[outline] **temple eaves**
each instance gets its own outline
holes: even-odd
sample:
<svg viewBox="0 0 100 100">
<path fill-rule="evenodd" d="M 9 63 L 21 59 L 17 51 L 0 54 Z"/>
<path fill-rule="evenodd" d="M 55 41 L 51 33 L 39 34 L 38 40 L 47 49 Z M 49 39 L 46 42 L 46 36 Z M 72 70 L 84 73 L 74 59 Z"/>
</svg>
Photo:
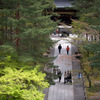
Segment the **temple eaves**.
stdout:
<svg viewBox="0 0 100 100">
<path fill-rule="evenodd" d="M 64 8 L 69 7 L 73 7 L 73 5 L 72 4 L 76 2 L 73 0 L 55 0 L 54 3 L 55 4 L 57 8 Z"/>
</svg>

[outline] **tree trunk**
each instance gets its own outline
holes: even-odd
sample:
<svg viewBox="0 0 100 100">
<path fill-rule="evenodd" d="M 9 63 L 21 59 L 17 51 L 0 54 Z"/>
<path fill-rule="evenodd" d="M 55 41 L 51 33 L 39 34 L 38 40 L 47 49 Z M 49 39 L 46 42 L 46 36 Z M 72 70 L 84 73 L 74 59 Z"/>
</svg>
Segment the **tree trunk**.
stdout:
<svg viewBox="0 0 100 100">
<path fill-rule="evenodd" d="M 3 44 L 5 40 L 4 35 L 4 27 L 2 27 L 2 38 L 1 42 L 3 42 Z"/>
<path fill-rule="evenodd" d="M 7 40 L 8 38 L 8 32 L 7 34 L 8 30 L 7 19 L 7 12 L 6 14 L 6 20 L 5 18 L 6 22 L 5 33 L 6 38 L 4 39 Z"/>
<path fill-rule="evenodd" d="M 11 23 L 10 30 L 10 40 L 12 44 L 12 25 Z"/>
<path fill-rule="evenodd" d="M 90 74 L 87 74 L 87 78 L 89 83 L 89 89 L 91 86 L 91 81 L 89 75 Z"/>
<path fill-rule="evenodd" d="M 88 73 L 83 69 L 84 72 L 86 76 L 89 83 L 89 89 L 92 85 L 91 84 L 91 81 Z"/>
<path fill-rule="evenodd" d="M 5 40 L 9 39 L 8 38 L 7 33 L 7 25 L 6 23 L 5 32 Z"/>
<path fill-rule="evenodd" d="M 85 74 L 89 84 L 89 88 L 92 86 L 90 78 L 88 73 L 84 70 L 84 66 L 82 64 L 81 67 L 82 65 L 82 70 L 83 70 Z M 82 61 L 82 63 L 83 63 L 83 62 Z"/>
<path fill-rule="evenodd" d="M 17 36 L 16 46 L 19 46 L 19 27 L 16 27 L 16 33 L 18 37 Z M 17 11 L 16 15 L 16 19 L 19 20 L 19 11 Z M 19 8 L 19 3 L 18 1 L 17 8 Z"/>
</svg>

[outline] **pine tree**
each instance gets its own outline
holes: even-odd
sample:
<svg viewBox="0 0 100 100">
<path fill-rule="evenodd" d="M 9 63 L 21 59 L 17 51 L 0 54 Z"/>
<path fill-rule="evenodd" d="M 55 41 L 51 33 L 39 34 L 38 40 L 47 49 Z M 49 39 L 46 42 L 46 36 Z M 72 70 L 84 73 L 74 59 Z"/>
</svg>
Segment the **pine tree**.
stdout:
<svg viewBox="0 0 100 100">
<path fill-rule="evenodd" d="M 90 66 L 93 68 L 98 68 L 96 69 L 100 70 L 100 44 L 98 43 L 91 43 L 93 44 L 85 45 L 84 47 L 86 50 L 93 54 L 93 56 L 91 56 L 87 59 L 90 61 Z"/>
<path fill-rule="evenodd" d="M 0 9 L 0 16 L 1 14 L 0 19 L 0 23 L 1 23 L 0 28 L 1 30 L 0 31 L 1 35 L 0 33 L 1 38 L 2 39 L 0 39 L 3 44 L 9 42 L 7 43 L 12 42 L 12 38 L 14 34 L 15 36 L 15 29 L 17 25 L 15 24 L 17 24 L 15 12 L 16 12 L 17 0 L 12 0 L 14 1 L 8 0 L 1 0 L 0 3 L 1 4 Z"/>
<path fill-rule="evenodd" d="M 31 4 L 31 5 L 28 6 L 26 5 L 23 6 L 23 10 L 19 13 L 23 15 L 22 19 L 26 20 L 26 22 L 20 26 L 20 29 L 21 31 L 23 27 L 24 29 L 24 31 L 20 32 L 21 39 L 20 42 L 20 48 L 22 52 L 25 51 L 27 53 L 29 53 L 33 56 L 34 62 L 40 61 L 41 63 L 43 58 L 44 60 L 43 53 L 45 53 L 47 49 L 51 46 L 52 42 L 49 37 L 50 34 L 54 28 L 55 24 L 54 22 L 50 20 L 51 15 L 45 15 L 42 13 L 46 11 L 46 9 L 51 9 L 52 6 L 50 2 L 45 0 L 39 0 L 41 1 L 33 0 L 35 1 L 31 0 L 30 0 Z M 25 12 L 25 15 L 22 13 Z M 22 49 L 26 48 L 25 49 L 25 50 Z M 28 0 L 27 2 L 29 2 Z"/>
<path fill-rule="evenodd" d="M 91 42 L 87 41 L 88 39 L 87 40 L 82 42 L 82 47 L 84 51 L 81 51 L 83 55 L 83 59 L 82 63 L 86 63 L 84 61 L 85 57 L 84 59 L 85 56 L 90 63 L 87 63 L 90 65 L 91 69 L 97 68 L 95 69 L 100 69 L 99 62 L 100 62 L 99 58 L 100 59 L 99 55 L 100 49 L 100 19 L 99 21 L 100 17 L 100 9 L 99 11 L 100 0 L 75 0 L 75 7 L 77 10 L 78 11 L 77 16 L 79 17 L 79 21 L 78 21 L 73 22 L 72 26 L 73 25 L 75 29 L 74 32 L 81 34 L 85 33 L 84 35 L 88 36 L 89 35 L 96 36 L 94 37 L 98 36 L 99 37 L 99 41 L 95 40 L 95 41 L 92 40 Z M 84 70 L 86 74 L 90 84 L 89 84 L 91 88 L 91 84 L 89 74 L 86 73 L 89 73 L 85 71 L 87 70 Z M 83 69 L 85 68 L 85 64 L 83 67 Z"/>
<path fill-rule="evenodd" d="M 100 31 L 100 19 L 99 21 L 100 17 L 100 9 L 99 11 L 100 0 L 83 0 L 85 1 L 81 0 L 75 0 L 76 4 L 75 2 L 75 7 L 76 7 L 79 13 L 78 13 L 80 17 L 80 20 L 85 22 L 89 23 L 92 27 L 93 28 Z"/>
<path fill-rule="evenodd" d="M 27 63 L 19 62 L 18 59 L 16 59 L 15 55 L 9 56 L 11 55 L 4 57 L 4 59 L 0 60 L 0 100 L 38 100 L 36 99 L 40 100 L 44 100 L 44 94 L 42 93 L 43 89 L 49 86 L 49 85 L 44 78 L 45 78 L 45 74 L 39 71 L 40 67 L 39 65 L 32 67 L 34 66 L 29 66 Z M 6 53 L 2 51 L 2 55 L 4 53 Z"/>
<path fill-rule="evenodd" d="M 99 29 L 100 25 L 100 19 L 99 21 L 100 17 L 100 9 L 99 11 L 100 0 L 83 0 L 85 1 L 80 0 L 76 0 L 76 8 L 78 9 L 80 17 L 80 21 L 83 21 L 88 23 L 90 27 L 96 30 L 97 32 L 98 30 L 98 36 L 100 36 L 100 27 Z M 88 47 L 88 51 L 89 50 L 93 52 L 95 54 L 94 56 L 96 57 L 95 55 L 99 55 L 98 54 L 99 51 L 100 53 L 99 49 L 100 50 L 100 42 L 98 41 L 94 41 L 97 43 L 89 43 L 91 44 L 85 47 Z M 99 63 L 98 60 L 96 61 L 95 63 L 94 59 L 93 61 L 92 59 L 92 65 L 94 65 L 96 64 L 97 61 L 98 64 Z M 92 32 L 89 33 L 90 34 L 93 32 L 94 33 L 96 31 L 92 31 Z M 93 47 L 95 48 L 91 48 L 92 45 L 92 47 Z M 97 59 L 99 58 L 97 56 Z M 89 47 L 91 47 L 90 48 L 90 50 L 89 48 Z M 87 29 L 86 31 L 88 31 Z M 96 49 L 97 47 L 98 49 Z M 93 63 L 94 61 L 94 64 Z"/>
<path fill-rule="evenodd" d="M 6 1 L 2 0 L 1 3 L 2 4 L 1 9 L 1 14 L 2 16 L 0 18 L 2 23 L 0 27 L 1 27 L 0 36 L 2 41 L 0 42 L 6 43 L 8 44 L 10 39 L 11 43 L 10 44 L 16 47 L 17 51 L 18 51 L 20 56 L 30 55 L 33 57 L 34 61 L 35 64 L 38 60 L 38 62 L 42 62 L 46 61 L 45 57 L 43 55 L 52 44 L 52 42 L 50 38 L 49 37 L 50 33 L 53 32 L 54 29 L 56 25 L 56 23 L 55 23 L 50 19 L 52 15 L 48 15 L 48 11 L 50 12 L 51 10 L 51 13 L 54 8 L 53 1 L 45 0 L 39 0 L 41 1 L 33 0 L 14 0 L 10 1 L 12 0 Z M 3 14 L 4 13 L 6 14 Z M 4 17 L 5 16 L 7 17 Z"/>
<path fill-rule="evenodd" d="M 43 100 L 44 96 L 42 92 L 44 88 L 48 87 L 49 84 L 47 83 L 45 77 L 47 76 L 40 71 L 44 68 L 45 63 L 49 63 L 50 59 L 50 58 L 45 57 L 44 54 L 49 48 L 52 44 L 53 43 L 49 36 L 50 36 L 51 31 L 52 33 L 55 27 L 56 27 L 56 23 L 52 21 L 50 19 L 52 15 L 48 15 L 48 11 L 52 13 L 52 11 L 54 7 L 53 1 L 49 0 L 1 0 L 0 3 L 0 44 L 3 46 L 0 46 L 0 99 L 7 100 Z"/>
</svg>

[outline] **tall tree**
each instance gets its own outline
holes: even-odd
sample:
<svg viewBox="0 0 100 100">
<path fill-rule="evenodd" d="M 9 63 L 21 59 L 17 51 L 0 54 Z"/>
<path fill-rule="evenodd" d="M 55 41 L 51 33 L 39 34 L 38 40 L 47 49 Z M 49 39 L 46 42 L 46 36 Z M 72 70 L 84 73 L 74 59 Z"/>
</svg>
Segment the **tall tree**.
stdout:
<svg viewBox="0 0 100 100">
<path fill-rule="evenodd" d="M 41 72 L 41 66 L 44 67 L 43 64 L 48 63 L 50 59 L 44 56 L 44 53 L 48 51 L 47 50 L 52 44 L 53 43 L 49 36 L 50 36 L 51 31 L 52 33 L 55 27 L 56 27 L 56 23 L 52 21 L 50 19 L 52 15 L 48 15 L 48 11 L 52 13 L 53 8 L 54 10 L 54 5 L 52 0 L 1 0 L 0 3 L 0 40 L 1 44 L 5 44 L 1 46 L 0 47 L 0 95 L 0 99 L 11 100 L 43 100 L 44 95 L 42 92 L 44 88 L 48 87 L 48 84 L 45 79 L 46 75 Z M 18 46 L 15 46 L 17 42 Z M 13 47 L 14 49 L 11 48 Z"/>
<path fill-rule="evenodd" d="M 99 21 L 100 17 L 100 9 L 99 11 L 100 0 L 83 0 L 85 1 L 81 0 L 74 0 L 76 1 L 76 5 L 75 6 L 79 12 L 80 21 L 87 22 L 90 27 L 96 30 L 92 30 L 92 33 L 90 30 L 89 34 L 94 33 L 94 35 L 95 35 L 99 36 L 99 38 L 100 38 L 100 20 Z M 95 55 L 93 56 L 98 55 L 98 53 L 100 49 L 100 43 L 100 39 L 99 40 L 99 41 L 94 41 L 97 43 L 90 43 L 90 47 L 91 49 L 94 49 L 92 51 Z M 95 47 L 95 49 L 91 48 L 91 44 L 93 47 Z M 88 32 L 88 30 L 90 29 L 86 29 L 87 34 Z M 87 46 L 85 47 L 89 47 L 89 45 Z M 87 25 L 86 28 L 88 28 Z M 96 49 L 96 48 L 99 48 L 99 49 Z M 97 31 L 99 32 L 96 32 Z M 89 48 L 88 49 L 89 51 Z M 94 62 L 95 64 L 95 61 Z"/>
<path fill-rule="evenodd" d="M 46 82 L 45 77 L 46 75 L 40 71 L 40 67 L 39 65 L 35 66 L 30 66 L 27 62 L 23 63 L 24 62 L 19 61 L 17 56 L 18 56 L 15 49 L 10 46 L 6 46 L 2 45 L 4 46 L 0 46 L 0 100 L 38 100 L 36 99 L 40 100 L 44 100 L 44 94 L 42 93 L 43 89 L 49 86 L 50 85 Z"/>
<path fill-rule="evenodd" d="M 100 19 L 99 21 L 100 17 L 100 9 L 99 11 L 100 0 L 75 0 L 75 7 L 77 10 L 78 11 L 77 16 L 79 17 L 79 21 L 74 21 L 72 25 L 73 25 L 75 29 L 74 32 L 81 34 L 85 33 L 87 41 L 83 41 L 85 40 L 83 38 L 82 44 L 82 48 L 86 50 L 82 51 L 82 54 L 86 56 L 82 56 L 87 58 L 87 60 L 91 63 L 87 63 L 89 64 L 91 68 L 95 68 L 99 69 L 100 65 L 99 67 L 99 61 L 100 63 L 99 59 L 100 45 Z M 88 42 L 88 35 L 91 35 L 91 42 Z M 96 38 L 98 35 L 99 39 L 97 41 Z M 83 62 L 84 64 L 84 59 L 86 58 L 83 58 Z M 88 77 L 89 75 L 87 74 L 87 78 L 90 78 Z M 94 37 L 95 38 L 94 40 L 96 41 L 93 41 L 93 39 Z"/>
<path fill-rule="evenodd" d="M 76 9 L 80 12 L 78 13 L 80 17 L 80 20 L 88 23 L 93 26 L 91 27 L 93 28 L 100 31 L 100 19 L 99 21 L 100 17 L 100 9 L 99 11 L 100 0 L 83 0 L 85 1 L 81 0 L 75 0 L 76 3 L 75 4 Z"/>
<path fill-rule="evenodd" d="M 44 58 L 43 53 L 47 51 L 47 50 L 52 44 L 52 42 L 50 38 L 49 37 L 50 33 L 53 32 L 54 29 L 56 25 L 56 23 L 55 23 L 50 19 L 52 15 L 52 12 L 51 15 L 48 15 L 48 11 L 50 12 L 51 10 L 51 13 L 54 8 L 53 1 L 47 0 L 39 0 L 41 1 L 33 0 L 11 0 L 2 0 L 1 3 L 2 7 L 1 5 L 0 14 L 1 12 L 0 20 L 2 24 L 0 25 L 1 29 L 0 33 L 1 39 L 3 43 L 9 43 L 9 39 L 11 41 L 11 45 L 16 46 L 16 45 L 18 46 L 19 44 L 19 47 L 16 47 L 19 53 L 19 55 L 26 56 L 24 55 L 29 54 L 33 57 L 35 64 L 38 60 L 38 62 L 42 62 L 46 61 L 45 56 Z"/>
<path fill-rule="evenodd" d="M 29 1 L 24 5 L 23 4 L 23 9 L 24 10 L 20 11 L 20 15 L 21 15 L 23 20 L 27 21 L 23 24 L 20 24 L 20 30 L 24 29 L 24 31 L 21 31 L 20 34 L 21 37 L 20 44 L 21 49 L 25 48 L 25 52 L 27 53 L 27 52 L 31 54 L 35 58 L 34 61 L 36 60 L 37 61 L 42 61 L 43 57 L 43 53 L 45 52 L 47 48 L 49 48 L 52 43 L 52 42 L 49 37 L 50 34 L 54 28 L 55 24 L 54 22 L 50 20 L 51 15 L 44 15 L 43 12 L 46 12 L 47 9 L 51 9 L 52 7 L 51 3 L 49 2 L 51 1 L 41 0 L 40 1 L 34 0 L 35 1 L 31 0 L 30 0 L 31 2 L 31 6 L 29 2 L 29 6 L 27 6 L 27 5 Z M 22 13 L 25 12 L 25 15 Z"/>
</svg>

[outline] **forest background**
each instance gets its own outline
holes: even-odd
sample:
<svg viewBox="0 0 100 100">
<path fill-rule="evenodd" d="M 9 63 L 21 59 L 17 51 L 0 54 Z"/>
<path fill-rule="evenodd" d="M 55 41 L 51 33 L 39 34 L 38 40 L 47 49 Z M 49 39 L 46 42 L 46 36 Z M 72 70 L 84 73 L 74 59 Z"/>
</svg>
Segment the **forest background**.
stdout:
<svg viewBox="0 0 100 100">
<path fill-rule="evenodd" d="M 51 79 L 50 78 L 47 73 L 44 72 L 44 70 L 45 64 L 52 68 L 53 64 L 48 62 L 50 62 L 52 58 L 49 58 L 43 55 L 48 52 L 48 50 L 52 45 L 53 43 L 49 37 L 50 33 L 54 32 L 54 30 L 56 27 L 57 23 L 49 19 L 55 14 L 51 11 L 53 11 L 55 6 L 52 0 L 1 0 L 0 3 L 0 100 L 32 100 L 30 99 L 38 100 L 36 99 L 42 100 L 44 99 L 44 95 L 42 92 L 44 88 L 48 87 Z M 87 88 L 87 93 L 90 95 L 95 95 L 92 93 L 95 93 L 100 92 L 100 38 L 100 10 L 99 4 L 100 6 L 100 0 L 75 0 L 75 8 L 78 12 L 77 11 L 77 16 L 78 20 L 73 20 L 72 24 L 73 28 L 73 32 L 78 35 L 78 40 L 82 42 L 80 45 L 75 44 L 79 49 L 80 54 L 81 53 L 82 57 L 81 62 L 81 66 L 84 73 L 87 78 L 87 80 L 85 84 Z M 91 34 L 92 40 L 93 41 L 88 41 L 88 38 Z M 82 39 L 83 35 L 86 35 L 86 40 Z M 51 12 L 51 15 L 48 15 L 48 11 Z"/>
</svg>

